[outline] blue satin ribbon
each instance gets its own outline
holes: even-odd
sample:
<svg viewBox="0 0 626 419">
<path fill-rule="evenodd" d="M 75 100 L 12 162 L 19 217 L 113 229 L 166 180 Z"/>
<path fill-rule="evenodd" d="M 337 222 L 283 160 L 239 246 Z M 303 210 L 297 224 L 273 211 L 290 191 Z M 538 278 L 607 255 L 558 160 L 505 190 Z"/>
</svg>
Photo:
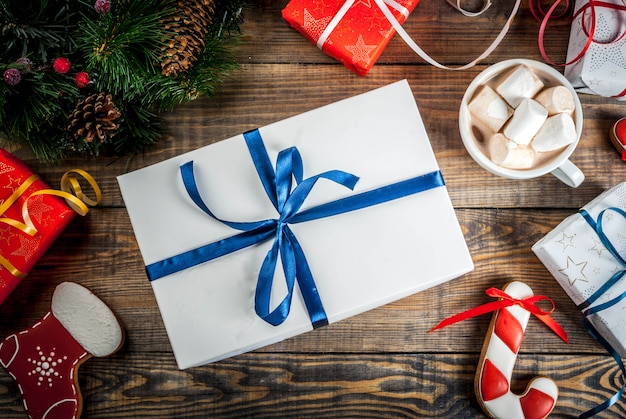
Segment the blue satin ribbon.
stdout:
<svg viewBox="0 0 626 419">
<path fill-rule="evenodd" d="M 591 309 L 587 308 L 597 301 L 601 296 L 618 282 L 626 273 L 626 260 L 622 257 L 603 231 L 602 221 L 606 211 L 612 211 L 617 213 L 626 218 L 626 212 L 619 208 L 615 207 L 611 207 L 603 210 L 598 214 L 597 223 L 586 210 L 582 209 L 579 212 L 596 233 L 605 247 L 611 254 L 624 268 L 616 273 L 597 290 L 585 301 L 578 306 L 581 309 L 585 310 L 590 314 L 612 306 L 621 300 L 626 297 L 626 295 L 623 294 L 608 302 L 602 304 L 603 308 L 599 309 L 595 308 Z"/>
<path fill-rule="evenodd" d="M 621 357 L 608 341 L 601 335 L 588 319 L 589 316 L 611 307 L 626 298 L 626 292 L 604 303 L 591 307 L 601 296 L 618 282 L 626 273 L 626 261 L 619 253 L 604 232 L 602 224 L 604 214 L 608 211 L 614 211 L 626 219 L 626 212 L 619 208 L 615 207 L 610 207 L 601 211 L 598 215 L 596 222 L 586 210 L 582 209 L 579 212 L 596 233 L 605 247 L 616 260 L 625 268 L 617 272 L 586 300 L 578 306 L 582 311 L 584 317 L 582 322 L 584 327 L 607 351 L 614 358 L 622 373 L 622 386 L 615 394 L 604 402 L 597 406 L 580 415 L 579 418 L 584 419 L 588 418 L 610 407 L 618 401 L 623 394 L 626 388 L 626 368 L 623 363 Z"/>
<path fill-rule="evenodd" d="M 255 296 L 255 311 L 262 319 L 275 326 L 282 324 L 289 315 L 294 286 L 297 282 L 313 327 L 317 328 L 329 323 L 314 280 L 303 250 L 289 225 L 328 217 L 353 211 L 411 195 L 445 185 L 440 171 L 436 171 L 310 208 L 299 212 L 306 198 L 319 179 L 326 179 L 352 190 L 359 180 L 357 176 L 338 170 L 332 170 L 304 179 L 302 158 L 295 146 L 279 152 L 275 171 L 258 130 L 244 133 L 244 138 L 265 192 L 279 214 L 279 218 L 250 222 L 237 222 L 222 220 L 212 213 L 202 198 L 197 187 L 192 160 L 180 166 L 182 180 L 188 194 L 197 207 L 210 217 L 242 232 L 222 240 L 205 245 L 146 266 L 148 278 L 152 281 L 265 241 L 273 238 L 273 243 L 262 264 L 258 277 Z M 281 258 L 287 289 L 287 294 L 274 310 L 270 310 L 271 293 L 278 257 Z"/>
</svg>

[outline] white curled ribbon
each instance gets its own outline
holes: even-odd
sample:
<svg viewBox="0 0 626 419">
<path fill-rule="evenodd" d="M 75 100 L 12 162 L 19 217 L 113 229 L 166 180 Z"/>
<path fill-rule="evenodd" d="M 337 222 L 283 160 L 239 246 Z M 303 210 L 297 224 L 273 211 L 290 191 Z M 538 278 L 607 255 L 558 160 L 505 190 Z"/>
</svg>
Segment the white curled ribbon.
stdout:
<svg viewBox="0 0 626 419">
<path fill-rule="evenodd" d="M 471 12 L 461 7 L 461 0 L 457 0 L 455 1 L 451 0 L 447 0 L 449 4 L 460 12 L 464 15 L 468 17 L 476 17 L 480 15 L 486 11 L 492 4 L 490 0 L 485 0 L 483 3 L 483 8 L 476 12 Z"/>
<path fill-rule="evenodd" d="M 407 18 L 410 12 L 403 6 L 393 0 L 373 0 L 383 13 L 394 29 L 410 48 L 425 61 L 438 68 L 452 70 L 464 70 L 472 67 L 492 53 L 497 47 L 508 32 L 521 3 L 521 0 L 516 0 L 513 8 L 505 24 L 499 34 L 484 52 L 475 59 L 469 63 L 459 67 L 449 67 L 441 64 L 432 58 L 416 44 L 410 36 L 404 29 L 390 10 L 392 8 L 398 11 Z M 321 49 L 344 16 L 353 5 L 356 0 L 347 0 L 331 20 L 317 41 L 317 46 Z M 471 17 L 480 15 L 491 6 L 491 1 L 487 0 L 481 10 L 477 12 L 470 12 L 461 8 L 460 3 L 461 0 L 447 0 L 451 5 L 465 15 Z"/>
<path fill-rule="evenodd" d="M 330 35 L 336 28 L 339 23 L 348 11 L 354 5 L 355 0 L 347 0 L 331 20 L 317 41 L 317 45 L 321 50 Z M 409 10 L 395 1 L 393 0 L 381 0 L 385 3 L 376 2 L 381 9 L 389 10 L 389 6 L 398 11 L 407 19 L 409 15 Z M 390 13 L 392 20 L 397 22 L 396 18 Z"/>
</svg>

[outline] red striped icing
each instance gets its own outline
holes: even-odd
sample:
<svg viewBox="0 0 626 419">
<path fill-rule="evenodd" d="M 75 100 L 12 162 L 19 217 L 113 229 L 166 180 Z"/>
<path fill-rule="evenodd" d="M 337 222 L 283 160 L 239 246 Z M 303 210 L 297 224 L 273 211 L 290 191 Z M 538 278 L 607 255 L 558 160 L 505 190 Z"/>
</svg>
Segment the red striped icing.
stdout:
<svg viewBox="0 0 626 419">
<path fill-rule="evenodd" d="M 485 359 L 480 382 L 481 388 L 481 394 L 484 401 L 490 401 L 505 395 L 509 390 L 509 383 L 507 378 L 502 373 L 489 359 Z"/>
<path fill-rule="evenodd" d="M 524 330 L 518 320 L 506 309 L 501 309 L 497 314 L 494 330 L 495 334 L 505 343 L 514 354 L 517 354 L 522 342 L 524 334 Z"/>
<path fill-rule="evenodd" d="M 521 397 L 520 400 L 521 407 L 524 414 L 525 419 L 543 419 L 551 412 L 555 404 L 555 400 L 550 396 L 536 389 L 531 388 L 528 393 Z"/>
</svg>

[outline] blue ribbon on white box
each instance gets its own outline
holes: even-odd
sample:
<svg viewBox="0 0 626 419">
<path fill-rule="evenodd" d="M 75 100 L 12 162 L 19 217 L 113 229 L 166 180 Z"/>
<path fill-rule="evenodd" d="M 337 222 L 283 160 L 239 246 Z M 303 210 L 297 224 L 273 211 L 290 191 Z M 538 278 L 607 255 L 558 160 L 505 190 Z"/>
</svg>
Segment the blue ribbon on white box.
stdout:
<svg viewBox="0 0 626 419">
<path fill-rule="evenodd" d="M 582 314 L 589 315 L 608 308 L 614 305 L 626 297 L 626 293 L 620 296 L 602 304 L 590 309 L 589 307 L 596 302 L 599 298 L 619 281 L 626 273 L 626 260 L 619 253 L 604 232 L 602 220 L 607 211 L 612 211 L 626 218 L 626 211 L 616 207 L 610 207 L 603 210 L 598 214 L 597 221 L 593 219 L 589 213 L 583 209 L 578 211 L 596 233 L 605 247 L 614 258 L 622 265 L 623 269 L 618 271 L 585 301 L 577 307 L 584 310 Z"/>
<path fill-rule="evenodd" d="M 242 233 L 193 249 L 146 266 L 148 278 L 153 281 L 245 248 L 274 238 L 273 243 L 264 260 L 258 276 L 255 297 L 255 311 L 262 319 L 275 326 L 282 324 L 288 317 L 296 279 L 314 329 L 325 325 L 329 322 L 303 250 L 289 225 L 324 218 L 357 210 L 401 198 L 445 185 L 442 175 L 438 170 L 405 180 L 299 211 L 311 190 L 319 179 L 326 179 L 346 187 L 352 190 L 359 179 L 356 175 L 338 170 L 332 170 L 304 179 L 302 158 L 296 147 L 291 147 L 280 152 L 274 169 L 258 129 L 243 134 L 257 172 L 267 195 L 279 214 L 279 218 L 250 222 L 236 222 L 223 220 L 214 215 L 201 197 L 194 174 L 193 160 L 180 166 L 180 173 L 187 193 L 197 207 L 212 218 Z M 280 256 L 287 285 L 287 294 L 274 310 L 270 310 L 271 293 L 278 257 Z"/>
<path fill-rule="evenodd" d="M 582 303 L 577 306 L 582 309 L 583 319 L 582 323 L 585 328 L 607 351 L 613 358 L 620 369 L 622 374 L 622 386 L 613 396 L 597 406 L 579 415 L 579 419 L 587 419 L 610 407 L 617 402 L 626 390 L 626 368 L 620 356 L 614 348 L 598 331 L 588 319 L 589 316 L 611 307 L 623 300 L 626 296 L 626 292 L 610 300 L 594 306 L 592 306 L 596 301 L 612 287 L 617 284 L 626 273 L 626 260 L 619 253 L 613 244 L 604 232 L 602 223 L 604 215 L 608 211 L 614 212 L 626 218 L 626 211 L 616 207 L 610 207 L 600 211 L 595 221 L 586 210 L 582 209 L 578 212 L 596 233 L 605 247 L 614 258 L 622 265 L 622 269 L 614 273 L 611 278 L 604 283 L 599 289 Z"/>
</svg>

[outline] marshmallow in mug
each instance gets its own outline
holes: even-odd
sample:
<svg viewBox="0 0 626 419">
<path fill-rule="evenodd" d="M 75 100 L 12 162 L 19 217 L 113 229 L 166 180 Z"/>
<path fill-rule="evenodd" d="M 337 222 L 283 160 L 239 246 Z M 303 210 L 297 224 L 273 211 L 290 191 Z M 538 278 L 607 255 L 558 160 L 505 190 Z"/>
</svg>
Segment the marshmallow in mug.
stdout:
<svg viewBox="0 0 626 419">
<path fill-rule="evenodd" d="M 488 140 L 488 152 L 492 161 L 501 166 L 516 169 L 527 169 L 531 168 L 535 160 L 535 151 L 530 147 L 517 144 L 507 138 L 501 133 L 496 133 Z"/>
<path fill-rule="evenodd" d="M 516 69 L 507 76 L 496 88 L 496 90 L 512 107 L 517 108 L 524 99 L 532 98 L 544 88 L 544 84 L 537 76 L 532 69 L 525 65 L 519 65 Z"/>
<path fill-rule="evenodd" d="M 560 86 L 555 86 L 542 90 L 534 99 L 547 109 L 549 117 L 561 113 L 573 114 L 575 108 L 575 104 L 570 90 L 564 86 L 558 85 Z"/>
<path fill-rule="evenodd" d="M 559 113 L 548 118 L 535 136 L 532 142 L 532 148 L 539 152 L 546 152 L 562 148 L 576 140 L 576 129 L 573 119 L 567 113 Z"/>
<path fill-rule="evenodd" d="M 506 137 L 520 145 L 529 145 L 548 117 L 548 111 L 539 103 L 531 99 L 523 99 L 515 110 L 513 116 L 504 128 L 503 132 Z"/>
<path fill-rule="evenodd" d="M 492 131 L 485 135 L 487 142 L 486 146 L 490 159 L 500 166 L 515 169 L 526 169 L 531 168 L 539 154 L 557 150 L 569 145 L 576 140 L 575 124 L 571 116 L 575 106 L 572 94 L 565 86 L 545 86 L 528 66 L 519 65 L 493 88 L 487 85 L 468 103 L 468 109 L 480 125 Z M 515 104 L 513 112 L 505 121 L 495 120 L 494 114 L 504 119 L 503 112 L 496 114 L 492 109 L 501 109 L 504 101 L 510 104 Z"/>
<path fill-rule="evenodd" d="M 513 110 L 503 99 L 500 95 L 489 86 L 485 85 L 480 90 L 474 98 L 468 105 L 468 110 L 489 129 L 494 132 L 498 132 L 506 122 L 513 114 Z"/>
</svg>

